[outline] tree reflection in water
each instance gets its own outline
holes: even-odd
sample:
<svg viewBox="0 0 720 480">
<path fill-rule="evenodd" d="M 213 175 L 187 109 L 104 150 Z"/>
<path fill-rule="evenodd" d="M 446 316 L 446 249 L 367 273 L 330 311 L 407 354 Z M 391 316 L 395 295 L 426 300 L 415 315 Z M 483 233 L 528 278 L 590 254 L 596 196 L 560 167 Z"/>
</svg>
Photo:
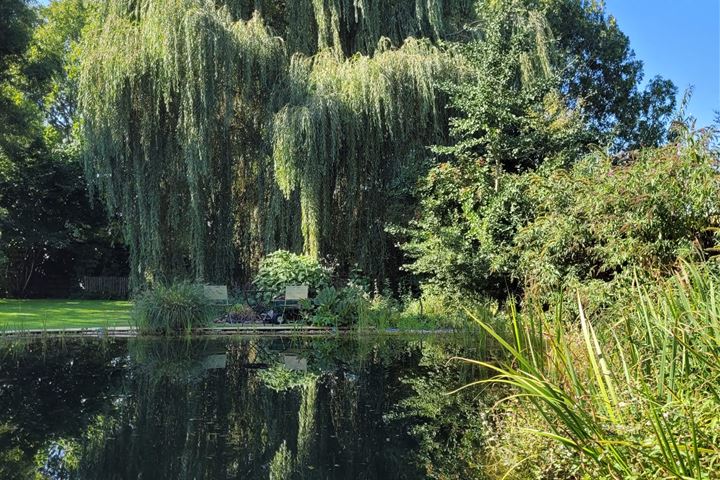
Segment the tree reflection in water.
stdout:
<svg viewBox="0 0 720 480">
<path fill-rule="evenodd" d="M 445 365 L 446 359 L 467 349 L 447 338 L 406 339 L 393 337 L 339 338 L 129 339 L 3 344 L 0 368 L 0 477 L 70 479 L 176 479 L 427 478 L 429 470 L 441 470 L 446 459 L 436 451 L 466 436 L 467 425 L 456 431 L 444 425 L 462 408 L 482 407 L 441 395 L 464 381 L 460 367 Z M 427 415 L 429 401 L 431 411 L 445 411 L 440 419 Z M 427 395 L 428 384 L 436 395 Z"/>
</svg>

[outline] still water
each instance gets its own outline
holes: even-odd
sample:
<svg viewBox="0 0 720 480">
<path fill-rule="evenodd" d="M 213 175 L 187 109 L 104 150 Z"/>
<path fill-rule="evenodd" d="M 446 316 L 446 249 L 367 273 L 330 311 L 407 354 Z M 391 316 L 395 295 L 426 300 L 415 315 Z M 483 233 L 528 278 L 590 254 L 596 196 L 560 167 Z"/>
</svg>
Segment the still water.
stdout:
<svg viewBox="0 0 720 480">
<path fill-rule="evenodd" d="M 458 468 L 458 445 L 471 452 L 481 448 L 482 435 L 472 422 L 483 405 L 478 396 L 449 396 L 445 393 L 478 377 L 469 366 L 446 361 L 454 355 L 474 356 L 476 348 L 470 341 L 446 335 L 430 337 L 236 338 L 181 340 L 140 339 L 54 340 L 0 344 L 0 479 L 101 479 L 414 479 L 460 475 Z"/>
</svg>

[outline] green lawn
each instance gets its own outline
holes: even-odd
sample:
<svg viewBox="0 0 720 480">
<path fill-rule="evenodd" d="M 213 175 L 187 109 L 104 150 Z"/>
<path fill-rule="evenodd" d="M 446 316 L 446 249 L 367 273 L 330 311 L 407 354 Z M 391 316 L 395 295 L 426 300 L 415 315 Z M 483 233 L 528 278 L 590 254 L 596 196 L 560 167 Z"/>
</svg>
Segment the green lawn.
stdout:
<svg viewBox="0 0 720 480">
<path fill-rule="evenodd" d="M 125 301 L 85 300 L 28 300 L 0 299 L 0 330 L 78 328 L 128 326 L 130 321 L 131 302 Z"/>
</svg>

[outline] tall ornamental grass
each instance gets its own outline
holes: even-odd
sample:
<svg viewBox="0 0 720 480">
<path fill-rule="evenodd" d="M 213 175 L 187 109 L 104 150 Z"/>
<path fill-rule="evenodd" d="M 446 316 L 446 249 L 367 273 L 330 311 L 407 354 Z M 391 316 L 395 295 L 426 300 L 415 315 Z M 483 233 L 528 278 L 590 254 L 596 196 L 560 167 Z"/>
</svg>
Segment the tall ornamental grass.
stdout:
<svg viewBox="0 0 720 480">
<path fill-rule="evenodd" d="M 204 294 L 202 286 L 184 282 L 166 285 L 159 284 L 152 288 L 144 291 L 135 297 L 134 302 L 133 319 L 141 334 L 170 334 L 190 331 L 194 328 L 206 326 L 209 322 L 213 312 L 211 304 Z"/>
<path fill-rule="evenodd" d="M 590 478 L 676 478 L 689 479 L 720 478 L 720 276 L 713 267 L 686 264 L 676 276 L 651 289 L 636 287 L 633 304 L 611 322 L 594 322 L 586 316 L 579 301 L 579 321 L 575 324 L 562 323 L 561 306 L 551 315 L 510 313 L 511 335 L 501 335 L 490 324 L 477 320 L 483 329 L 501 345 L 508 359 L 496 363 L 466 360 L 493 370 L 494 377 L 470 385 L 498 382 L 509 386 L 512 393 L 507 399 L 505 417 L 513 416 L 512 408 L 531 408 L 542 428 L 517 427 L 519 435 L 538 436 L 575 452 L 574 467 Z M 531 459 L 520 456 L 514 465 L 508 465 L 507 478 L 522 478 L 523 464 L 541 461 L 543 457 Z"/>
</svg>

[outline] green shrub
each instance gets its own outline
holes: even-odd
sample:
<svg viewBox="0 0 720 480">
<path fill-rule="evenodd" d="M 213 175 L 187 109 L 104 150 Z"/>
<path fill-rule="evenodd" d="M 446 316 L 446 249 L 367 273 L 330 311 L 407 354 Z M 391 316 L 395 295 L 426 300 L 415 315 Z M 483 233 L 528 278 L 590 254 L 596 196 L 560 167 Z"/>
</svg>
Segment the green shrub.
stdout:
<svg viewBox="0 0 720 480">
<path fill-rule="evenodd" d="M 305 316 L 312 324 L 320 326 L 347 326 L 356 325 L 360 330 L 371 328 L 381 329 L 394 328 L 402 330 L 432 330 L 442 328 L 455 328 L 469 325 L 468 317 L 458 303 L 444 300 L 439 296 L 426 294 L 419 298 L 408 297 L 401 299 L 379 294 L 371 295 L 359 287 L 351 285 L 345 288 L 337 289 L 331 287 L 321 290 L 313 299 L 306 301 Z"/>
<path fill-rule="evenodd" d="M 283 294 L 286 286 L 291 285 L 308 285 L 310 289 L 318 291 L 330 285 L 332 269 L 321 264 L 317 259 L 310 256 L 295 254 L 281 249 L 268 255 L 261 261 L 258 273 L 253 282 L 259 290 L 267 291 L 269 296 L 275 296 Z"/>
<path fill-rule="evenodd" d="M 306 311 L 305 316 L 312 324 L 320 326 L 327 326 L 344 327 L 357 324 L 362 313 L 368 307 L 368 301 L 361 289 L 354 287 L 348 287 L 340 289 L 336 289 L 333 287 L 328 287 L 318 292 L 317 295 L 306 303 Z"/>
<path fill-rule="evenodd" d="M 534 219 L 514 237 L 519 260 L 516 276 L 522 277 L 526 292 L 546 301 L 558 291 L 571 292 L 582 290 L 584 307 L 590 311 L 612 304 L 615 293 L 622 294 L 637 273 L 650 279 L 663 277 L 675 266 L 678 259 L 696 257 L 714 243 L 710 230 L 720 222 L 720 183 L 715 154 L 698 140 L 637 152 L 627 164 L 617 165 L 612 158 L 599 154 L 580 161 L 570 170 L 557 170 L 547 175 L 531 175 L 525 196 L 534 207 Z"/>
<path fill-rule="evenodd" d="M 373 328 L 382 330 L 388 328 L 396 327 L 399 318 L 402 314 L 402 305 L 400 301 L 390 296 L 377 294 L 371 297 L 368 302 L 367 308 L 363 309 L 359 318 L 358 327 L 360 330 Z"/>
<path fill-rule="evenodd" d="M 696 258 L 705 252 L 715 254 L 720 223 L 720 178 L 717 155 L 711 136 L 679 130 L 677 142 L 664 147 L 641 150 L 623 157 L 613 157 L 600 153 L 587 156 L 568 168 L 545 165 L 536 171 L 518 174 L 492 171 L 484 161 L 441 163 L 430 171 L 420 191 L 422 198 L 417 218 L 404 232 L 409 240 L 401 246 L 411 260 L 406 268 L 420 276 L 428 287 L 435 288 L 444 294 L 464 297 L 482 295 L 505 301 L 509 294 L 550 303 L 557 292 L 572 293 L 581 290 L 585 307 L 590 311 L 596 311 L 613 303 L 629 285 L 637 271 L 649 281 L 663 277 L 676 266 L 678 259 Z"/>
<path fill-rule="evenodd" d="M 419 276 L 425 285 L 445 294 L 461 297 L 480 294 L 487 297 L 504 298 L 518 288 L 516 273 L 517 256 L 513 249 L 513 237 L 531 218 L 531 205 L 526 201 L 524 175 L 503 174 L 496 185 L 495 173 L 483 162 L 479 162 L 443 163 L 431 170 L 420 189 L 421 201 L 417 219 L 406 229 L 400 229 L 397 233 L 404 233 L 408 240 L 400 246 L 411 261 L 405 268 Z"/>
<path fill-rule="evenodd" d="M 479 328 L 469 317 L 466 312 L 468 308 L 474 311 L 484 310 L 488 316 L 496 316 L 497 304 L 486 301 L 480 302 L 468 299 L 451 298 L 430 290 L 425 292 L 419 297 L 408 295 L 399 299 L 388 295 L 379 295 L 365 296 L 366 301 L 359 313 L 358 329 L 369 329 L 429 330 L 442 329 L 452 329 L 469 333 L 478 332 Z"/>
<path fill-rule="evenodd" d="M 213 312 L 211 304 L 204 294 L 203 287 L 187 282 L 182 282 L 168 285 L 160 284 L 137 295 L 134 300 L 133 320 L 142 334 L 168 334 L 191 330 L 193 328 L 205 326 L 209 321 Z"/>
</svg>

